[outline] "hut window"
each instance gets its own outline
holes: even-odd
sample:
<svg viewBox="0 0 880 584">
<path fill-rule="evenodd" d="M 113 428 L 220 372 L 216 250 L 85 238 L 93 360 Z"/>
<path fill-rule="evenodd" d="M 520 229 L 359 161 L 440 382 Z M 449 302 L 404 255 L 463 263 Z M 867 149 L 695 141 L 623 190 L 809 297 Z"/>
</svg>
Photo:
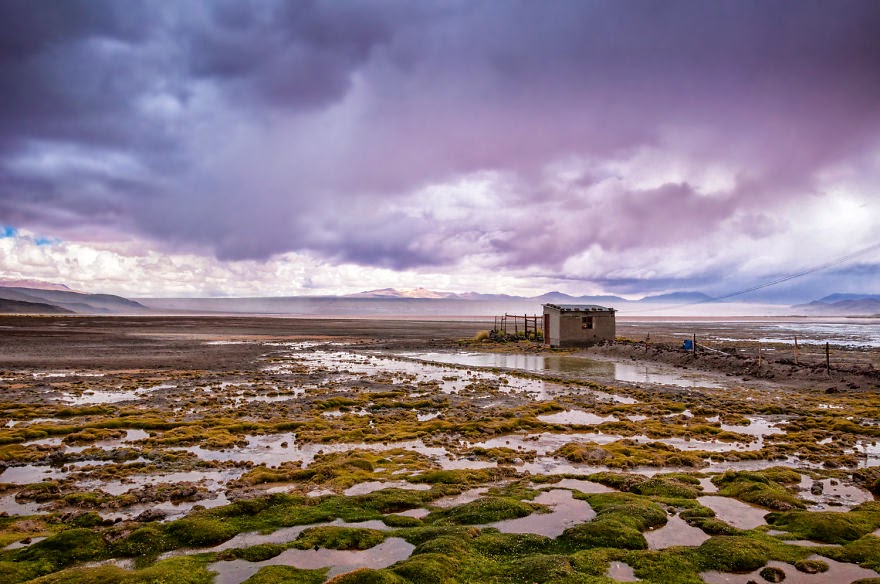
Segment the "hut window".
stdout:
<svg viewBox="0 0 880 584">
<path fill-rule="evenodd" d="M 592 329 L 593 327 L 593 317 L 591 316 L 582 316 L 581 319 L 582 329 Z"/>
</svg>

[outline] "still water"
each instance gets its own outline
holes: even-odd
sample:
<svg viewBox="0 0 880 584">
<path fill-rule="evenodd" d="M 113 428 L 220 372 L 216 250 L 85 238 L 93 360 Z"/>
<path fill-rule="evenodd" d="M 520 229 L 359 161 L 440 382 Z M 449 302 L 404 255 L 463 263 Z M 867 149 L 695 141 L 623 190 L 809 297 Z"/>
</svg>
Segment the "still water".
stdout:
<svg viewBox="0 0 880 584">
<path fill-rule="evenodd" d="M 616 381 L 670 385 L 689 387 L 717 388 L 721 386 L 700 375 L 689 372 L 677 372 L 672 368 L 649 364 L 640 364 L 608 360 L 600 360 L 560 355 L 532 355 L 472 352 L 408 352 L 399 354 L 404 357 L 426 361 L 477 367 L 514 369 L 532 372 L 573 373 L 606 381 Z"/>
</svg>

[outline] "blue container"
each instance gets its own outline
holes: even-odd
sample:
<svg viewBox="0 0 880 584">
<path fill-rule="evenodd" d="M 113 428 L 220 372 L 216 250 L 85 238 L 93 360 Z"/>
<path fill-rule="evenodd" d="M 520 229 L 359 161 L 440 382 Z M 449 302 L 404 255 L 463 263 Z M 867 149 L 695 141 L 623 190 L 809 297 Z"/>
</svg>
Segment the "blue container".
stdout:
<svg viewBox="0 0 880 584">
<path fill-rule="evenodd" d="M 693 350 L 693 341 L 690 339 L 685 339 L 683 343 L 683 348 L 688 351 Z"/>
</svg>

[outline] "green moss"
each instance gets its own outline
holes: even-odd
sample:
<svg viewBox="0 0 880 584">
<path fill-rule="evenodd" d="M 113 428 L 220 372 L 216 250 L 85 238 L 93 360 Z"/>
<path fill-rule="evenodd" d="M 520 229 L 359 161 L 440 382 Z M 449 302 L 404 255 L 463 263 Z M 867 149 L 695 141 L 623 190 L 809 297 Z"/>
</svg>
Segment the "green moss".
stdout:
<svg viewBox="0 0 880 584">
<path fill-rule="evenodd" d="M 618 559 L 625 553 L 621 550 L 603 549 L 589 549 L 575 552 L 569 555 L 577 571 L 584 574 L 595 576 L 603 576 L 606 574 L 610 561 Z"/>
<path fill-rule="evenodd" d="M 190 517 L 171 522 L 165 525 L 163 530 L 171 540 L 176 543 L 175 547 L 202 547 L 219 544 L 233 537 L 238 531 L 233 526 L 217 520 L 205 517 Z"/>
<path fill-rule="evenodd" d="M 416 518 L 402 515 L 388 514 L 381 520 L 390 527 L 402 528 L 409 527 L 416 527 L 422 525 L 422 521 Z"/>
<path fill-rule="evenodd" d="M 503 497 L 486 497 L 455 507 L 434 511 L 425 518 L 424 522 L 439 524 L 455 524 L 466 525 L 483 524 L 508 519 L 524 517 L 541 508 L 541 506 Z"/>
<path fill-rule="evenodd" d="M 90 512 L 79 514 L 71 518 L 68 522 L 72 527 L 91 528 L 104 524 L 104 520 L 97 512 L 90 511 Z"/>
<path fill-rule="evenodd" d="M 284 565 L 266 566 L 260 569 L 256 574 L 245 580 L 243 584 L 322 584 L 326 579 L 327 569 L 311 570 L 306 570 Z"/>
<path fill-rule="evenodd" d="M 703 570 L 717 570 L 725 572 L 748 572 L 759 568 L 765 565 L 770 557 L 769 548 L 764 544 L 748 537 L 736 536 L 715 536 L 706 541 L 697 548 L 695 553 L 699 567 Z"/>
<path fill-rule="evenodd" d="M 589 475 L 588 480 L 602 484 L 621 491 L 629 491 L 632 487 L 645 481 L 648 477 L 635 473 L 611 472 L 602 472 Z"/>
<path fill-rule="evenodd" d="M 375 570 L 366 568 L 362 568 L 336 577 L 328 581 L 327 584 L 407 584 L 408 581 L 393 572 L 386 570 Z"/>
<path fill-rule="evenodd" d="M 566 530 L 559 539 L 563 546 L 572 549 L 597 548 L 613 548 L 634 550 L 647 549 L 647 542 L 642 534 L 645 530 L 665 524 L 667 519 L 666 511 L 648 498 L 626 493 L 606 493 L 583 496 L 598 513 L 593 521 L 575 526 Z"/>
<path fill-rule="evenodd" d="M 700 495 L 700 491 L 694 486 L 674 477 L 654 477 L 632 486 L 631 491 L 638 494 L 655 496 L 667 498 L 681 498 L 694 499 Z"/>
<path fill-rule="evenodd" d="M 63 531 L 17 552 L 13 559 L 17 561 L 30 561 L 43 562 L 51 566 L 54 571 L 77 562 L 98 559 L 104 556 L 108 546 L 101 535 L 90 529 L 76 528 Z"/>
<path fill-rule="evenodd" d="M 433 541 L 451 541 L 460 542 L 462 545 L 469 540 L 477 537 L 482 533 L 478 528 L 457 526 L 433 526 L 399 530 L 395 535 L 418 547 Z"/>
<path fill-rule="evenodd" d="M 67 434 L 62 441 L 67 444 L 81 444 L 103 440 L 117 439 L 125 436 L 125 432 L 119 430 L 102 428 L 85 428 L 85 429 Z"/>
<path fill-rule="evenodd" d="M 412 476 L 407 479 L 410 482 L 418 484 L 441 484 L 460 485 L 483 484 L 489 482 L 493 482 L 505 479 L 515 474 L 514 469 L 503 467 L 498 468 L 476 469 L 441 470 L 431 471 Z"/>
<path fill-rule="evenodd" d="M 703 580 L 699 575 L 700 569 L 692 554 L 675 550 L 629 552 L 623 558 L 624 562 L 632 567 L 635 575 L 643 580 L 665 584 L 703 584 Z"/>
<path fill-rule="evenodd" d="M 700 529 L 710 535 L 741 535 L 744 531 L 730 525 L 723 521 L 713 518 L 696 518 L 688 520 L 689 524 Z"/>
<path fill-rule="evenodd" d="M 546 553 L 552 546 L 553 540 L 544 536 L 533 534 L 501 533 L 494 529 L 484 529 L 478 538 L 474 539 L 471 545 L 475 551 L 489 557 L 519 557 L 527 555 Z"/>
<path fill-rule="evenodd" d="M 689 452 L 681 451 L 662 442 L 639 443 L 633 440 L 626 439 L 601 446 L 593 442 L 573 442 L 563 445 L 552 454 L 576 463 L 590 463 L 601 464 L 614 468 L 631 468 L 641 466 L 674 466 L 698 468 L 706 465 L 705 458 L 707 454 L 697 451 Z"/>
<path fill-rule="evenodd" d="M 108 502 L 112 497 L 100 491 L 89 491 L 87 492 L 77 492 L 65 494 L 61 497 L 64 502 L 70 506 L 83 508 L 98 507 Z"/>
<path fill-rule="evenodd" d="M 0 582 L 11 583 L 25 582 L 52 571 L 55 568 L 47 561 L 10 561 L 2 560 L 0 563 Z"/>
<path fill-rule="evenodd" d="M 869 502 L 858 506 L 847 512 L 819 512 L 797 511 L 769 514 L 767 518 L 768 522 L 775 527 L 789 532 L 797 537 L 825 543 L 838 544 L 843 544 L 854 541 L 880 527 L 880 502 Z"/>
<path fill-rule="evenodd" d="M 113 546 L 113 554 L 117 556 L 128 557 L 149 556 L 154 555 L 171 548 L 170 540 L 166 534 L 159 526 L 153 525 L 148 525 L 137 529 L 123 539 L 117 542 Z"/>
<path fill-rule="evenodd" d="M 383 542 L 385 538 L 385 533 L 377 530 L 371 529 L 331 526 L 320 526 L 304 530 L 291 546 L 300 549 L 310 549 L 315 547 L 340 550 L 363 550 L 371 548 Z"/>
<path fill-rule="evenodd" d="M 408 582 L 415 582 L 427 584 L 441 584 L 449 582 L 456 582 L 456 575 L 460 565 L 451 555 L 436 553 L 419 553 L 398 564 L 391 570 Z"/>
<path fill-rule="evenodd" d="M 858 539 L 847 544 L 841 548 L 827 548 L 822 551 L 823 555 L 830 557 L 839 561 L 857 563 L 862 566 L 871 569 L 880 570 L 880 538 L 873 535 L 866 535 Z"/>
<path fill-rule="evenodd" d="M 605 493 L 586 496 L 586 499 L 597 513 L 596 521 L 611 518 L 630 526 L 641 532 L 648 529 L 664 525 L 667 520 L 667 513 L 661 506 L 644 497 L 622 493 Z"/>
<path fill-rule="evenodd" d="M 596 520 L 575 526 L 564 531 L 559 540 L 565 547 L 571 549 L 594 548 L 611 548 L 635 550 L 647 549 L 647 542 L 640 531 L 630 526 L 612 519 Z"/>
<path fill-rule="evenodd" d="M 511 569 L 509 574 L 512 580 L 519 582 L 539 583 L 552 582 L 557 582 L 561 579 L 576 574 L 571 557 L 564 555 L 540 555 L 536 554 L 517 559 L 510 567 Z"/>
<path fill-rule="evenodd" d="M 728 471 L 713 478 L 712 482 L 718 486 L 718 495 L 732 497 L 743 501 L 782 511 L 804 508 L 805 503 L 792 494 L 781 484 L 770 477 L 775 477 L 788 481 L 792 474 L 797 476 L 799 481 L 800 474 L 788 469 L 771 469 L 760 473 L 743 471 L 739 472 Z"/>
<path fill-rule="evenodd" d="M 140 570 L 130 571 L 114 566 L 104 566 L 92 568 L 75 568 L 66 570 L 34 580 L 32 584 L 163 584 L 167 583 L 182 584 L 210 584 L 213 580 L 215 575 L 207 571 L 204 560 L 192 557 L 177 557 L 158 562 L 151 566 Z"/>
<path fill-rule="evenodd" d="M 242 559 L 251 562 L 258 562 L 267 560 L 277 556 L 288 548 L 288 545 L 267 543 L 265 544 L 260 544 L 246 548 L 235 548 L 222 553 L 224 560 L 225 557 Z"/>
</svg>

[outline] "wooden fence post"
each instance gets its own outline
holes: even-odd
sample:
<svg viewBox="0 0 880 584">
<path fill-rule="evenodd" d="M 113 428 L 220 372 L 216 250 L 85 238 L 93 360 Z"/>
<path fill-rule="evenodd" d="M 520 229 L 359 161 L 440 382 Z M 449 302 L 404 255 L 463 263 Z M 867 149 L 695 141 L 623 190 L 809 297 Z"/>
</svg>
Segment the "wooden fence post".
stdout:
<svg viewBox="0 0 880 584">
<path fill-rule="evenodd" d="M 797 337 L 795 334 L 794 341 L 794 350 L 795 364 L 799 366 L 799 350 Z"/>
<path fill-rule="evenodd" d="M 826 342 L 825 346 L 826 368 L 827 374 L 830 375 L 830 346 L 828 342 Z"/>
</svg>

